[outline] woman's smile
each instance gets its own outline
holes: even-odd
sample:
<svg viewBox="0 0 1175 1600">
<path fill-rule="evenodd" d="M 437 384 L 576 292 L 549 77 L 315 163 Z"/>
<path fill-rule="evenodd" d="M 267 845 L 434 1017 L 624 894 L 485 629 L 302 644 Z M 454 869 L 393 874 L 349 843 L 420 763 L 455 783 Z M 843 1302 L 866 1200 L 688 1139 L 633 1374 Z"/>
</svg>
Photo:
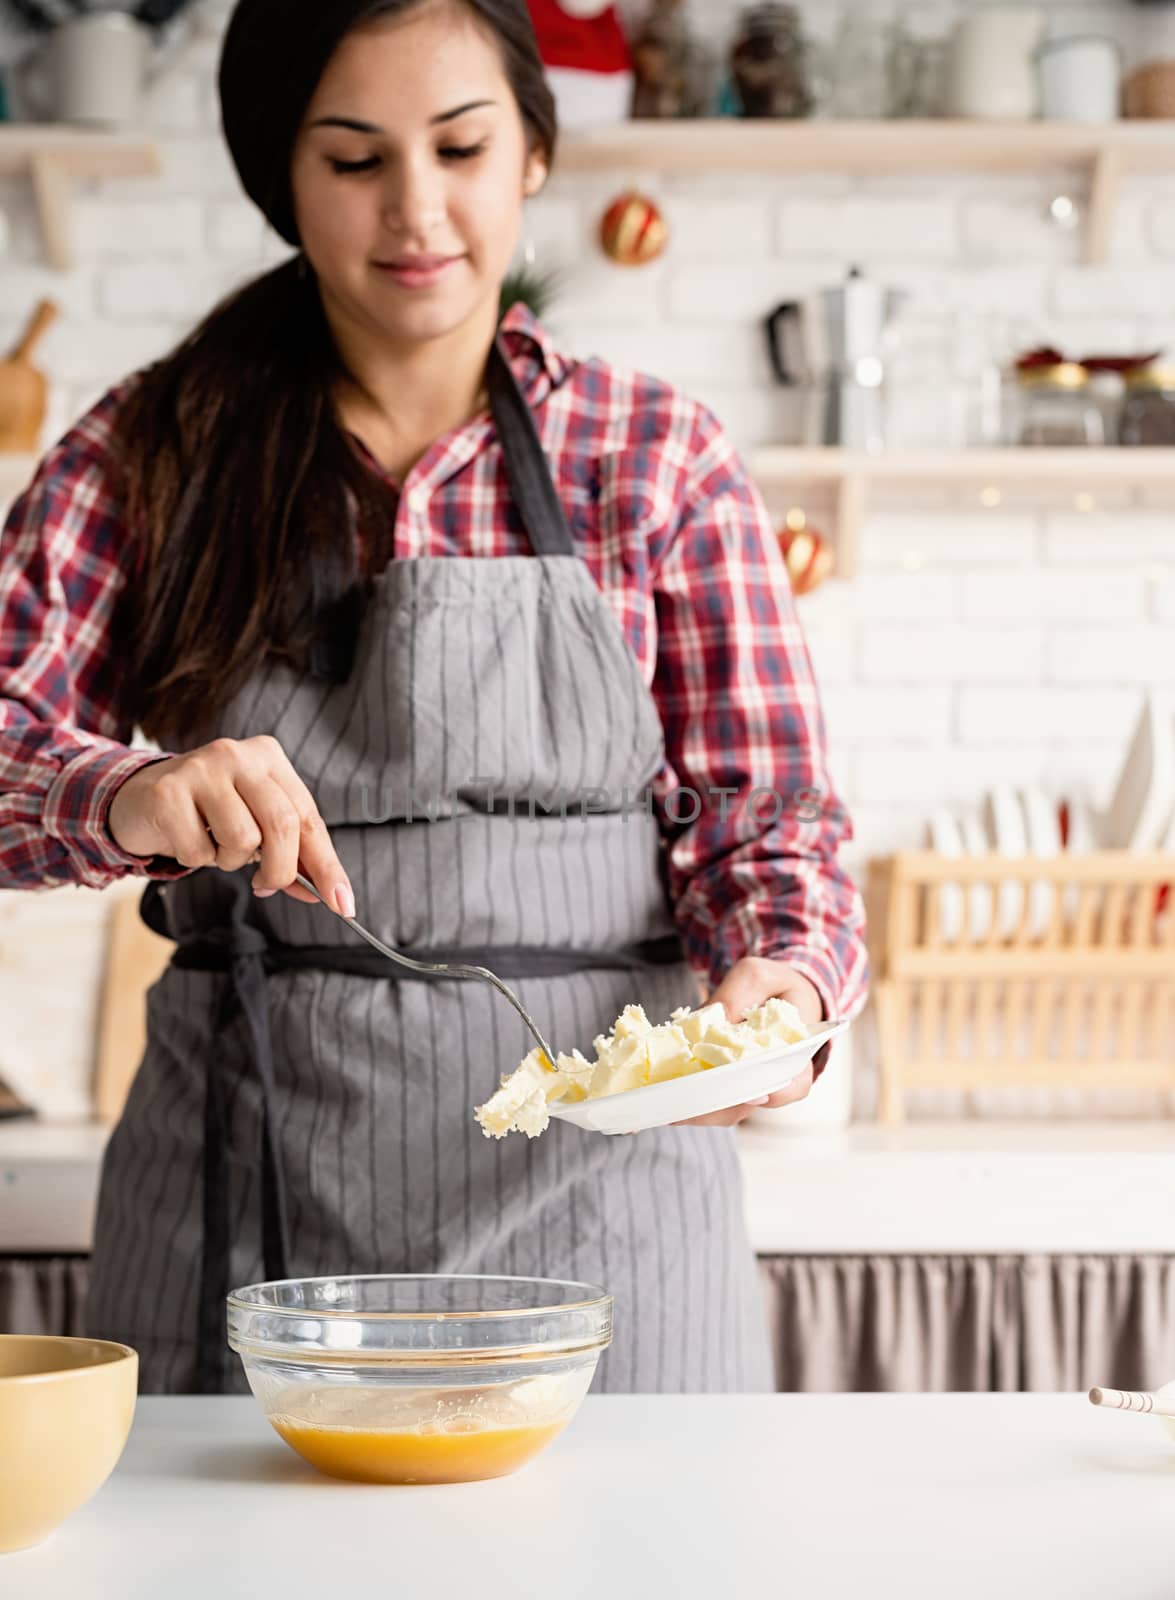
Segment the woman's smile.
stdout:
<svg viewBox="0 0 1175 1600">
<path fill-rule="evenodd" d="M 412 290 L 425 290 L 438 286 L 465 257 L 461 254 L 403 254 L 384 261 L 378 261 L 373 264 L 380 273 L 390 278 L 402 288 Z"/>
</svg>

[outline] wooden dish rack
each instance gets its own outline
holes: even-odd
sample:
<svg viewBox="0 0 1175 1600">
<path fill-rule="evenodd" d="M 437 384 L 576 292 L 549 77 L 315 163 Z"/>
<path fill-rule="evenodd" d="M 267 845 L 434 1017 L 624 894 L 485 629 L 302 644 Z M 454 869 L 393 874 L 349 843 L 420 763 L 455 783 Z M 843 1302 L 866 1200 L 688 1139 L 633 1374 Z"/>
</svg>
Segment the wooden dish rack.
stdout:
<svg viewBox="0 0 1175 1600">
<path fill-rule="evenodd" d="M 880 1119 L 891 1124 L 902 1121 L 909 1091 L 1020 1088 L 1175 1090 L 1175 854 L 1133 854 L 1115 851 L 1043 858 L 976 857 L 959 859 L 913 850 L 871 862 L 869 887 L 880 1056 Z"/>
</svg>

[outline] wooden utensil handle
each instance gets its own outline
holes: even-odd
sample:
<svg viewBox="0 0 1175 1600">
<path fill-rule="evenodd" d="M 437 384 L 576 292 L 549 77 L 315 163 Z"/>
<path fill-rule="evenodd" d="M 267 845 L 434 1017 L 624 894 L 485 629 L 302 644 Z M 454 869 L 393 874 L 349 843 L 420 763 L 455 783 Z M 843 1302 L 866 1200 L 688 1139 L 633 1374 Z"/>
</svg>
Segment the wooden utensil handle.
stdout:
<svg viewBox="0 0 1175 1600">
<path fill-rule="evenodd" d="M 1089 1399 L 1092 1404 L 1109 1408 L 1154 1414 L 1161 1416 L 1175 1416 L 1175 1396 L 1162 1396 L 1149 1392 L 1120 1391 L 1115 1389 L 1092 1388 L 1089 1392 Z"/>
<path fill-rule="evenodd" d="M 59 314 L 57 304 L 48 300 L 42 300 L 34 310 L 19 342 L 12 352 L 10 359 L 23 363 L 28 361 L 40 339 L 56 319 Z"/>
</svg>

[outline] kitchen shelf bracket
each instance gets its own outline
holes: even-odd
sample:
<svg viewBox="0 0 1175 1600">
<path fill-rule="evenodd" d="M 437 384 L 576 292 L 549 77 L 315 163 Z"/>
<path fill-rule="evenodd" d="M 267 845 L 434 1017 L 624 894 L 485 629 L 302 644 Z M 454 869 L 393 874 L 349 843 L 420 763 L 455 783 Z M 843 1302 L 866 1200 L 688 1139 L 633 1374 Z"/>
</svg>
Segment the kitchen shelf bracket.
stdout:
<svg viewBox="0 0 1175 1600">
<path fill-rule="evenodd" d="M 1090 192 L 1085 245 L 1087 264 L 1097 265 L 1105 262 L 1108 257 L 1113 225 L 1117 209 L 1120 182 L 1124 169 L 1123 158 L 1119 152 L 1111 148 L 1103 148 L 1094 158 Z"/>
<path fill-rule="evenodd" d="M 157 146 L 140 138 L 46 125 L 13 125 L 0 128 L 0 176 L 28 177 L 36 204 L 47 258 L 54 270 L 67 270 L 74 264 L 69 214 L 74 179 L 158 176 L 163 168 Z"/>
<path fill-rule="evenodd" d="M 868 482 L 861 473 L 848 472 L 841 478 L 837 487 L 836 504 L 837 531 L 836 538 L 836 575 L 843 580 L 852 580 L 858 574 L 860 534 L 867 512 L 868 498 Z"/>
<path fill-rule="evenodd" d="M 43 244 L 48 262 L 56 271 L 68 270 L 72 263 L 71 237 L 69 215 L 70 186 L 69 175 L 58 156 L 41 152 L 30 157 L 30 176 L 39 217 Z"/>
</svg>

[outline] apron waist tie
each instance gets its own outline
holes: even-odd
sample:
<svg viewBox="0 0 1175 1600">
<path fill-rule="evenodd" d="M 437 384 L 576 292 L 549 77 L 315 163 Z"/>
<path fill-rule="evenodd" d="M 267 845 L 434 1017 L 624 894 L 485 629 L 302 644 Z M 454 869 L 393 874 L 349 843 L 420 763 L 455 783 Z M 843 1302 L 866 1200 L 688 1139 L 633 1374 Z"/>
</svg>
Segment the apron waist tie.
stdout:
<svg viewBox="0 0 1175 1600">
<path fill-rule="evenodd" d="M 568 976 L 584 970 L 632 970 L 677 964 L 685 959 L 681 941 L 675 933 L 603 951 L 531 946 L 413 948 L 403 952 L 415 960 L 452 965 L 475 965 L 490 968 L 498 977 L 519 979 Z M 265 974 L 296 970 L 325 970 L 394 981 L 466 981 L 445 973 L 420 973 L 398 966 L 370 947 L 294 946 L 266 941 L 259 929 L 236 930 L 256 936 L 261 945 L 244 953 L 249 957 L 259 955 Z M 229 972 L 232 964 L 228 951 L 236 949 L 236 942 L 219 937 L 221 929 L 178 947 L 171 963 L 179 969 Z"/>
<path fill-rule="evenodd" d="M 202 953 L 203 959 L 187 960 L 184 948 L 178 950 L 172 964 L 193 969 L 225 971 L 228 977 L 217 1022 L 217 1033 L 224 1031 L 239 1012 L 246 1021 L 250 1068 L 259 1089 L 261 1132 L 260 1210 L 264 1274 L 267 1282 L 288 1277 L 288 1238 L 286 1192 L 275 1132 L 274 1073 L 267 993 L 267 941 L 259 929 L 239 924 L 207 932 L 192 954 Z M 226 1061 L 224 1051 L 214 1050 L 206 1078 L 203 1157 L 203 1245 L 200 1269 L 196 1387 L 200 1394 L 222 1393 L 227 1385 L 229 1359 L 225 1326 L 225 1306 L 230 1287 L 232 1233 L 229 1210 L 228 1160 L 230 1147 L 227 1112 Z"/>
</svg>

